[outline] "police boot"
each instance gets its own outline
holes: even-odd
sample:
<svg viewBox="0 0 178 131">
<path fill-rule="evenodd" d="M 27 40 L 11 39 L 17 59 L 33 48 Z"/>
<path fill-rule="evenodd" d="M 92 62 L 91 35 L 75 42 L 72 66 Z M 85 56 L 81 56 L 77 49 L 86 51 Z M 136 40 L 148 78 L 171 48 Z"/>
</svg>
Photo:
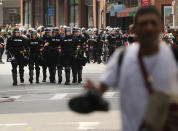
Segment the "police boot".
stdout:
<svg viewBox="0 0 178 131">
<path fill-rule="evenodd" d="M 32 85 L 33 81 L 33 70 L 30 70 L 29 73 L 30 79 L 29 77 L 29 81 Z"/>
<path fill-rule="evenodd" d="M 13 86 L 17 86 L 17 72 L 12 72 L 13 82 Z"/>
<path fill-rule="evenodd" d="M 82 81 L 82 70 L 79 70 L 78 75 L 78 83 L 81 83 Z"/>
<path fill-rule="evenodd" d="M 68 69 L 65 69 L 65 73 L 66 79 L 65 85 L 70 85 L 70 68 L 66 68 Z"/>
<path fill-rule="evenodd" d="M 38 85 L 39 81 L 40 71 L 38 70 L 36 70 L 36 82 Z"/>
</svg>

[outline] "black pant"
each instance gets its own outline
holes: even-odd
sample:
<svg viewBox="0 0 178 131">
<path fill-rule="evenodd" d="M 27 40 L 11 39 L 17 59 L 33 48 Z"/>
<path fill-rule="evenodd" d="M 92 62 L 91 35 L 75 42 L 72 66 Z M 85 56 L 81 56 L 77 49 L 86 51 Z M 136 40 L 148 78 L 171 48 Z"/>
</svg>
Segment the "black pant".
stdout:
<svg viewBox="0 0 178 131">
<path fill-rule="evenodd" d="M 81 65 L 75 64 L 72 66 L 73 82 L 74 83 L 76 83 L 78 79 L 78 83 L 80 83 L 82 80 L 82 71 L 83 67 Z"/>
<path fill-rule="evenodd" d="M 63 68 L 61 64 L 59 64 L 57 65 L 58 73 L 58 82 L 61 83 L 62 81 L 62 72 Z"/>
<path fill-rule="evenodd" d="M 70 83 L 70 72 L 71 70 L 69 65 L 66 65 L 65 67 L 65 71 L 66 83 Z"/>
<path fill-rule="evenodd" d="M 50 82 L 55 82 L 56 69 L 56 65 L 50 65 L 49 68 L 50 78 Z"/>
<path fill-rule="evenodd" d="M 4 51 L 4 47 L 2 48 L 0 48 L 0 62 L 2 62 L 2 58 Z"/>
<path fill-rule="evenodd" d="M 102 63 L 101 62 L 101 58 L 102 52 L 102 48 L 98 47 L 95 47 L 93 53 L 94 51 L 94 62 Z"/>
<path fill-rule="evenodd" d="M 33 74 L 34 68 L 35 66 L 36 74 L 36 81 L 39 81 L 40 70 L 40 66 L 38 60 L 35 58 L 30 58 L 29 63 L 29 72 L 30 80 L 33 81 Z"/>
<path fill-rule="evenodd" d="M 42 67 L 43 71 L 43 80 L 46 80 L 47 76 L 47 65 L 43 65 Z"/>
<path fill-rule="evenodd" d="M 12 67 L 12 71 L 13 83 L 17 83 L 17 68 L 19 65 L 19 69 L 20 79 L 22 82 L 24 79 L 24 65 L 22 64 L 18 64 L 17 60 L 13 60 L 11 63 Z"/>
</svg>

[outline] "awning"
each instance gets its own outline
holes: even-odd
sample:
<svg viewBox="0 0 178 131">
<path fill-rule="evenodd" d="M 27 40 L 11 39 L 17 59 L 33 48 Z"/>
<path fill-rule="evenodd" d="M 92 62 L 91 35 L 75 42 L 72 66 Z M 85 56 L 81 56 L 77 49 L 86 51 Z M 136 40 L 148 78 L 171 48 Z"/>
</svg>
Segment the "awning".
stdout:
<svg viewBox="0 0 178 131">
<path fill-rule="evenodd" d="M 138 7 L 133 8 L 129 13 L 129 16 L 132 16 L 136 14 Z"/>
<path fill-rule="evenodd" d="M 114 3 L 111 7 L 110 14 L 110 16 L 115 16 L 116 14 L 117 13 L 122 10 L 125 9 L 125 5 L 114 5 Z"/>
<path fill-rule="evenodd" d="M 124 9 L 117 13 L 117 17 L 127 17 L 131 15 L 129 15 L 130 11 L 134 8 L 127 8 L 125 9 Z"/>
</svg>

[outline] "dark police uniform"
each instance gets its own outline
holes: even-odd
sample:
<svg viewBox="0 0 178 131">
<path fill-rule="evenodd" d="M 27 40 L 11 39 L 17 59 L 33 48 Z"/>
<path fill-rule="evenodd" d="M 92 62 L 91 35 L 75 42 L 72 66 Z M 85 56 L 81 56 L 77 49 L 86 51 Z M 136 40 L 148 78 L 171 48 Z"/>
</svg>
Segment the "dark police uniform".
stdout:
<svg viewBox="0 0 178 131">
<path fill-rule="evenodd" d="M 94 34 L 92 35 L 93 43 L 93 50 L 94 64 L 96 61 L 99 65 L 101 62 L 102 48 L 102 42 L 100 40 L 100 36 L 96 34 Z"/>
<path fill-rule="evenodd" d="M 46 34 L 48 33 L 46 32 L 50 32 L 50 29 L 45 29 L 45 33 L 42 37 L 41 40 L 42 38 L 43 45 L 45 45 L 45 43 L 50 42 L 51 38 L 51 36 Z M 47 66 L 48 68 L 46 61 L 43 63 L 42 69 L 43 67 L 43 82 L 46 82 L 47 74 Z M 47 55 L 47 51 L 46 53 L 44 49 L 43 54 L 44 60 L 46 58 L 48 54 Z"/>
<path fill-rule="evenodd" d="M 110 34 L 107 38 L 108 42 L 109 56 L 110 57 L 114 52 L 117 47 L 117 43 L 118 39 L 116 35 L 114 34 Z"/>
<path fill-rule="evenodd" d="M 48 46 L 44 48 L 48 50 L 47 63 L 49 68 L 50 76 L 50 81 L 51 83 L 55 83 L 56 68 L 60 63 L 58 59 L 59 59 L 59 53 L 58 48 L 62 45 L 61 42 L 62 44 L 61 38 L 58 34 L 57 36 L 52 36 L 50 42 L 49 41 L 49 46 Z M 61 82 L 62 72 L 61 74 L 62 70 L 58 72 L 60 74 L 58 74 L 60 78 L 59 78 Z"/>
<path fill-rule="evenodd" d="M 29 40 L 28 44 L 29 50 L 29 77 L 30 75 L 29 82 L 32 83 L 33 83 L 34 67 L 35 65 L 36 75 L 36 83 L 39 83 L 40 67 L 40 60 L 39 62 L 40 54 L 40 49 L 43 47 L 42 42 L 38 37 L 36 38 L 32 38 L 32 36 Z"/>
<path fill-rule="evenodd" d="M 71 35 L 66 35 L 63 40 L 63 55 L 64 53 L 63 60 L 63 65 L 65 68 L 65 72 L 66 80 L 65 84 L 68 85 L 70 85 L 70 72 L 72 64 L 74 54 L 76 47 L 74 44 L 73 36 Z"/>
<path fill-rule="evenodd" d="M 19 66 L 19 70 L 20 78 L 21 83 L 24 83 L 24 65 L 26 64 L 25 61 L 24 57 L 26 52 L 25 53 L 25 49 L 27 52 L 27 45 L 26 41 L 23 37 L 19 36 L 14 36 L 8 41 L 7 46 L 7 51 L 9 51 L 11 55 L 11 57 L 15 57 L 14 58 L 11 62 L 12 66 L 12 70 L 13 84 L 15 87 L 17 84 L 17 66 Z"/>
</svg>

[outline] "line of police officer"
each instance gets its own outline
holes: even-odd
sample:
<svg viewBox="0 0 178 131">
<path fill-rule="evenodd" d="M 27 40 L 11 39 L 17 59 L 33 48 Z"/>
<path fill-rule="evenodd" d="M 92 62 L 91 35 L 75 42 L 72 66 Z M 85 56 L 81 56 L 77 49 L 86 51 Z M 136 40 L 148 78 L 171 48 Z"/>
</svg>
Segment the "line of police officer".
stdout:
<svg viewBox="0 0 178 131">
<path fill-rule="evenodd" d="M 58 83 L 60 84 L 62 81 L 62 70 L 65 69 L 65 75 L 66 79 L 65 84 L 70 86 L 70 75 L 72 70 L 73 79 L 73 83 L 82 83 L 82 70 L 86 63 L 90 63 L 91 61 L 96 62 L 99 64 L 103 61 L 107 62 L 108 58 L 112 55 L 115 49 L 123 45 L 123 39 L 119 29 L 110 28 L 105 31 L 101 30 L 99 34 L 97 29 L 88 29 L 88 31 L 84 28 L 81 29 L 81 34 L 79 28 L 61 27 L 60 30 L 56 27 L 51 30 L 50 28 L 45 28 L 42 26 L 35 30 L 29 27 L 28 34 L 25 29 L 19 30 L 18 28 L 13 31 L 12 36 L 7 37 L 7 44 L 6 48 L 7 52 L 8 60 L 11 61 L 12 67 L 13 86 L 17 86 L 17 68 L 19 65 L 19 70 L 20 82 L 24 84 L 24 66 L 28 65 L 29 69 L 29 82 L 33 84 L 34 78 L 34 69 L 36 72 L 36 83 L 39 83 L 40 70 L 40 66 L 42 66 L 43 74 L 43 81 L 41 82 L 46 82 L 47 76 L 47 69 L 49 70 L 50 78 L 50 83 L 57 83 L 55 78 L 57 72 L 58 75 Z"/>
</svg>

